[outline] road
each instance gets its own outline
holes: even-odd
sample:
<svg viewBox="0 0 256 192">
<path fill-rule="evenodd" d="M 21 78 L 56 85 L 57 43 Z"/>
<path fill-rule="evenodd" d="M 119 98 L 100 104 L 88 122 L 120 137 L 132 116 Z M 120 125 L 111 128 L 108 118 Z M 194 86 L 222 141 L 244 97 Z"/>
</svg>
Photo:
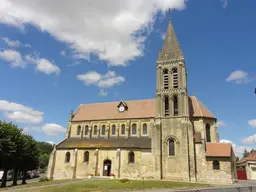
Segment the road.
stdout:
<svg viewBox="0 0 256 192">
<path fill-rule="evenodd" d="M 29 179 L 26 180 L 27 184 L 28 183 L 38 182 L 40 178 L 40 177 L 44 177 L 46 175 L 42 174 L 41 174 L 39 178 Z M 7 186 L 11 186 L 13 182 L 14 181 L 8 181 L 7 184 Z M 18 182 L 16 183 L 21 184 L 22 182 L 22 180 L 18 180 Z"/>
</svg>

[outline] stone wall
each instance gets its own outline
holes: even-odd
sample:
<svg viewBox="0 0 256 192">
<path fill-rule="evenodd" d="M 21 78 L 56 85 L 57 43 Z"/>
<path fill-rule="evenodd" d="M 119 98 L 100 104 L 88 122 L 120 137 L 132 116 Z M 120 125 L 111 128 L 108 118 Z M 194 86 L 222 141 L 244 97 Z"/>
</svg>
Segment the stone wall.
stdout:
<svg viewBox="0 0 256 192">
<path fill-rule="evenodd" d="M 132 136 L 138 137 L 143 136 L 151 136 L 151 131 L 150 120 L 152 119 L 133 119 L 131 120 L 114 120 L 106 121 L 80 122 L 71 122 L 70 129 L 70 137 L 85 137 L 90 138 L 90 137 L 94 138 L 103 137 L 107 138 L 112 137 L 127 136 L 125 137 Z M 137 128 L 137 130 L 136 134 L 132 134 L 132 130 L 131 128 L 132 124 L 136 124 Z M 102 136 L 101 128 L 102 130 L 102 125 L 106 125 L 106 134 Z M 126 129 L 125 134 L 121 134 L 121 127 L 124 123 Z M 147 124 L 147 134 L 143 134 L 143 124 Z M 112 135 L 112 126 L 115 125 L 116 127 L 116 134 Z M 86 136 L 84 130 L 86 125 L 87 126 L 89 127 L 89 132 Z M 97 134 L 95 135 L 93 131 L 93 130 L 96 125 L 97 127 Z M 77 132 L 78 126 L 81 126 L 81 131 L 78 135 Z"/>
<path fill-rule="evenodd" d="M 56 163 L 54 168 L 53 179 L 56 180 L 61 179 L 82 178 L 86 178 L 90 175 L 96 175 L 103 176 L 104 162 L 106 160 L 111 160 L 111 171 L 117 178 L 119 175 L 119 167 L 120 169 L 120 178 L 140 179 L 140 178 L 144 177 L 148 179 L 156 179 L 158 175 L 154 170 L 154 166 L 153 161 L 154 157 L 150 150 L 133 150 L 135 154 L 135 162 L 132 164 L 128 162 L 128 154 L 131 150 L 121 150 L 119 153 L 119 150 L 99 150 L 77 150 L 60 150 L 56 150 Z M 65 163 L 65 156 L 67 152 L 71 153 L 70 163 Z M 89 161 L 84 163 L 84 153 L 87 151 L 89 152 Z"/>
<path fill-rule="evenodd" d="M 229 158 L 222 158 L 218 157 L 214 158 L 209 158 L 205 157 L 205 152 L 204 145 L 202 144 L 196 144 L 196 155 L 197 175 L 197 181 L 199 182 L 216 183 L 224 184 L 228 184 L 233 182 L 233 179 L 231 169 L 231 159 Z M 220 170 L 213 170 L 213 161 L 215 160 L 219 161 L 220 165 Z"/>
<path fill-rule="evenodd" d="M 53 178 L 54 180 L 59 179 L 72 179 L 73 177 L 73 173 L 75 165 L 75 154 L 74 156 L 75 150 L 57 150 L 56 153 L 55 161 L 55 165 L 54 169 Z M 65 158 L 66 152 L 70 152 L 71 156 L 70 159 L 70 163 L 65 163 Z"/>
</svg>

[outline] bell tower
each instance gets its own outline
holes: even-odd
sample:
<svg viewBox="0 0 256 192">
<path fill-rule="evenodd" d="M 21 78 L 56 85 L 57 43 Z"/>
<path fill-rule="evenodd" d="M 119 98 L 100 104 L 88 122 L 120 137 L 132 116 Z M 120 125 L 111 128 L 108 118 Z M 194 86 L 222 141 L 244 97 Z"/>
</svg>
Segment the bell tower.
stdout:
<svg viewBox="0 0 256 192">
<path fill-rule="evenodd" d="M 166 118 L 179 117 L 183 116 L 188 117 L 188 105 L 187 82 L 187 77 L 185 61 L 183 56 L 182 51 L 177 40 L 176 36 L 171 20 L 169 22 L 167 30 L 163 47 L 159 52 L 157 63 L 157 76 L 156 99 L 156 110 L 157 117 L 164 117 Z"/>
<path fill-rule="evenodd" d="M 195 167 L 194 154 L 193 131 L 193 126 L 189 116 L 189 110 L 187 86 L 187 77 L 185 61 L 181 49 L 177 40 L 171 20 L 169 22 L 163 47 L 159 52 L 157 63 L 157 71 L 156 104 L 156 126 L 158 131 L 158 135 L 156 134 L 158 138 L 152 142 L 160 144 L 156 145 L 156 149 L 160 149 L 155 153 L 159 154 L 160 170 L 160 178 L 167 179 L 177 179 L 185 181 L 195 181 Z"/>
</svg>

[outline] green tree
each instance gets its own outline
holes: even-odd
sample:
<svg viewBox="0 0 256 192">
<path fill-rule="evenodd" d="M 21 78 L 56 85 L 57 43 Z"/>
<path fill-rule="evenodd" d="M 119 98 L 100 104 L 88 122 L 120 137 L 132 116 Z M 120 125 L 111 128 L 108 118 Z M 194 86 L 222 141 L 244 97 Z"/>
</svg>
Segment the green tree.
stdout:
<svg viewBox="0 0 256 192">
<path fill-rule="evenodd" d="M 23 148 L 23 152 L 21 156 L 22 156 L 22 162 L 20 166 L 20 168 L 23 172 L 23 175 L 22 184 L 26 184 L 26 172 L 30 170 L 37 169 L 39 165 L 39 150 L 38 146 L 37 141 L 34 140 L 32 136 L 28 135 L 23 135 L 24 139 Z"/>
<path fill-rule="evenodd" d="M 49 159 L 49 155 L 47 154 L 42 154 L 41 156 L 40 154 L 39 161 L 39 167 L 44 170 L 45 170 L 48 165 Z"/>
<path fill-rule="evenodd" d="M 249 152 L 245 149 L 243 154 L 243 158 L 247 157 L 249 154 Z"/>
<path fill-rule="evenodd" d="M 50 144 L 46 142 L 40 142 L 42 141 L 39 142 L 38 140 L 38 145 L 41 156 L 43 154 L 48 154 L 48 155 L 52 152 L 53 148 L 53 145 Z"/>
<path fill-rule="evenodd" d="M 0 121 L 0 143 L 1 159 L 1 163 L 0 168 L 3 169 L 4 173 L 2 179 L 2 181 L 1 186 L 4 187 L 6 186 L 7 176 L 8 170 L 9 170 L 13 168 L 16 160 L 15 158 L 17 154 L 19 141 L 18 143 L 17 140 L 20 136 L 22 134 L 21 129 L 20 129 L 15 125 L 11 123 L 8 123 Z"/>
<path fill-rule="evenodd" d="M 40 150 L 39 164 L 41 171 L 45 172 L 46 169 L 48 165 L 50 154 L 52 151 L 54 147 L 50 144 L 46 142 L 38 142 L 39 152 Z"/>
</svg>

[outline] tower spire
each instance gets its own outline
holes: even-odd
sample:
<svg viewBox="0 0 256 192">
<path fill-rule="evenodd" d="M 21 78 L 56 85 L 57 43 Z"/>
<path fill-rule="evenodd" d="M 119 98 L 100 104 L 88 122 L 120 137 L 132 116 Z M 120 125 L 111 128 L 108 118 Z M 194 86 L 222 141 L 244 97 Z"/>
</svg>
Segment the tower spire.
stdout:
<svg viewBox="0 0 256 192">
<path fill-rule="evenodd" d="M 165 37 L 163 48 L 160 54 L 159 53 L 158 61 L 169 60 L 175 60 L 183 58 L 183 55 L 177 39 L 176 36 L 172 23 L 171 19 L 170 18 L 170 9 L 169 11 L 169 21 L 168 26 Z"/>
</svg>

